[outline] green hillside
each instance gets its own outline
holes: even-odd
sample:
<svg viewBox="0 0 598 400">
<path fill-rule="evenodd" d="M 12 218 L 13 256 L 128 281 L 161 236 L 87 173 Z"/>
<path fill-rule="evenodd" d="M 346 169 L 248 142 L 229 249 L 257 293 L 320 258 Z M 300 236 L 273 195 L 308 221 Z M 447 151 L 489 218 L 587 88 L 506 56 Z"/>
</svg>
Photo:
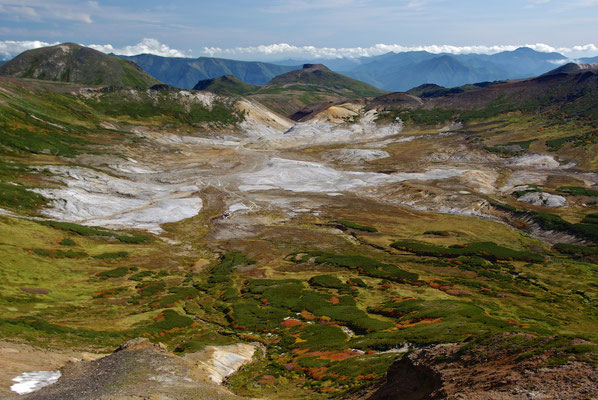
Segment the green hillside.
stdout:
<svg viewBox="0 0 598 400">
<path fill-rule="evenodd" d="M 66 43 L 58 45 L 26 51 L 0 67 L 0 75 L 34 79 L 75 83 L 90 85 L 148 87 L 160 83 L 149 75 L 134 63 L 85 47 L 71 43 Z"/>
<path fill-rule="evenodd" d="M 217 78 L 203 80 L 198 82 L 193 89 L 196 90 L 203 90 L 215 93 L 225 94 L 242 95 L 254 92 L 258 90 L 259 86 L 246 83 L 231 75 L 224 75 L 224 76 Z"/>
</svg>

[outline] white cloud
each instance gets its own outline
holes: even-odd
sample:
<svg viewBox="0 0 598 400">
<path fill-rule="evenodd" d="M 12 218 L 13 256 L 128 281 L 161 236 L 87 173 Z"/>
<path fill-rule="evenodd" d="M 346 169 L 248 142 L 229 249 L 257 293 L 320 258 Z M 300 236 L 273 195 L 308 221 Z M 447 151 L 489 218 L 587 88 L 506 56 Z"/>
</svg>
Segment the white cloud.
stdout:
<svg viewBox="0 0 598 400">
<path fill-rule="evenodd" d="M 512 51 L 520 47 L 528 47 L 541 52 L 557 52 L 567 55 L 573 53 L 577 54 L 582 53 L 598 53 L 598 47 L 593 44 L 581 45 L 569 47 L 555 47 L 543 44 L 476 46 L 429 45 L 425 46 L 406 46 L 395 44 L 379 44 L 369 47 L 340 48 L 307 46 L 296 46 L 284 43 L 246 47 L 227 48 L 209 47 L 204 47 L 203 54 L 215 57 L 245 57 L 250 56 L 271 58 L 316 58 L 326 59 L 347 57 L 348 58 L 366 57 L 380 55 L 390 52 L 425 51 L 433 53 L 468 54 L 472 53 L 483 54 L 493 54 L 505 51 Z"/>
<path fill-rule="evenodd" d="M 111 53 L 129 56 L 141 54 L 152 54 L 167 57 L 190 57 L 190 55 L 182 51 L 172 48 L 165 44 L 160 43 L 157 39 L 145 38 L 142 41 L 134 45 L 125 46 L 120 48 L 116 48 L 109 44 L 102 45 L 92 44 L 87 46 L 105 53 Z"/>
<path fill-rule="evenodd" d="M 313 59 L 354 58 L 381 55 L 391 52 L 426 51 L 431 53 L 468 54 L 472 53 L 481 54 L 493 54 L 504 51 L 511 51 L 521 47 L 528 47 L 541 52 L 558 52 L 572 59 L 598 55 L 598 48 L 595 44 L 578 45 L 567 47 L 555 47 L 544 44 L 473 46 L 432 45 L 424 46 L 404 46 L 396 44 L 379 44 L 369 47 L 337 48 L 332 47 L 296 46 L 284 43 L 246 47 L 227 48 L 211 47 L 204 47 L 201 53 L 206 56 L 245 59 L 279 60 L 284 58 Z M 152 54 L 167 57 L 192 57 L 191 50 L 184 51 L 173 48 L 154 39 L 146 38 L 136 44 L 120 47 L 116 47 L 110 44 L 92 44 L 87 46 L 99 51 L 121 55 Z M 58 44 L 41 41 L 0 41 L 0 59 L 10 59 L 26 50 Z"/>
<path fill-rule="evenodd" d="M 161 43 L 155 39 L 146 39 L 134 45 L 131 45 L 120 48 L 116 48 L 110 44 L 102 45 L 91 44 L 87 46 L 99 51 L 121 55 L 153 54 L 168 57 L 191 57 L 183 51 L 171 48 L 167 45 Z M 50 43 L 42 41 L 0 41 L 0 59 L 6 60 L 10 59 L 27 50 L 55 45 L 60 43 Z"/>
<path fill-rule="evenodd" d="M 50 43 L 39 41 L 0 41 L 0 59 L 10 59 L 24 51 L 32 49 L 54 45 L 59 43 Z"/>
</svg>

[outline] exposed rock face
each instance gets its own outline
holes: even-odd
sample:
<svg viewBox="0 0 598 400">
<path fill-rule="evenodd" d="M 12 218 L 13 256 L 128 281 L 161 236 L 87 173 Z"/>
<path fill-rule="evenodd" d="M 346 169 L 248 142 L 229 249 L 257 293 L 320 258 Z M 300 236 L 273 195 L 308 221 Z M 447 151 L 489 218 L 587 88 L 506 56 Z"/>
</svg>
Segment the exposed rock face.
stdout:
<svg viewBox="0 0 598 400">
<path fill-rule="evenodd" d="M 533 154 L 514 158 L 510 161 L 512 166 L 521 167 L 529 167 L 539 169 L 555 169 L 559 167 L 560 163 L 556 160 L 555 160 L 554 156 L 537 154 Z"/>
<path fill-rule="evenodd" d="M 439 374 L 429 367 L 419 363 L 414 363 L 410 357 L 405 357 L 394 363 L 388 371 L 386 381 L 369 399 L 374 400 L 386 400 L 390 399 L 413 400 L 423 400 L 432 399 L 431 395 L 442 387 L 442 381 Z"/>
<path fill-rule="evenodd" d="M 257 347 L 249 344 L 239 343 L 234 345 L 222 346 L 209 346 L 195 355 L 189 356 L 189 359 L 198 359 L 198 366 L 205 371 L 206 375 L 214 382 L 219 384 L 223 382 L 227 377 L 231 375 L 244 365 L 252 361 Z"/>
<path fill-rule="evenodd" d="M 119 178 L 84 168 L 58 167 L 48 167 L 67 187 L 52 189 L 37 189 L 35 190 L 53 201 L 50 208 L 43 211 L 47 216 L 67 221 L 99 226 L 146 229 L 153 232 L 161 232 L 160 224 L 177 221 L 195 216 L 202 209 L 202 199 L 194 193 L 200 189 L 196 185 L 177 185 L 158 182 L 142 182 L 130 179 Z M 131 166 L 122 172 L 150 176 L 156 171 L 145 170 L 135 166 Z"/>
<path fill-rule="evenodd" d="M 517 354 L 504 345 L 503 339 L 508 341 L 510 335 L 494 338 L 494 342 L 476 346 L 467 351 L 460 351 L 462 345 L 450 344 L 437 345 L 411 353 L 394 363 L 383 380 L 367 391 L 357 395 L 351 399 L 392 400 L 430 400 L 439 399 L 462 400 L 503 400 L 550 399 L 561 400 L 598 398 L 598 388 L 595 384 L 598 378 L 598 368 L 577 362 L 572 362 L 558 366 L 547 366 L 550 359 L 550 352 L 518 360 Z"/>
<path fill-rule="evenodd" d="M 548 193 L 542 192 L 530 192 L 518 198 L 519 201 L 526 202 L 537 206 L 554 207 L 562 207 L 567 205 L 568 203 L 566 198 L 562 196 L 558 195 L 553 195 Z"/>
<path fill-rule="evenodd" d="M 385 151 L 379 150 L 355 149 L 343 149 L 335 152 L 331 152 L 330 159 L 342 162 L 349 163 L 357 163 L 371 161 L 390 157 L 389 153 Z"/>
<path fill-rule="evenodd" d="M 357 188 L 395 183 L 413 179 L 423 181 L 453 178 L 462 174 L 466 171 L 452 168 L 446 169 L 433 169 L 421 172 L 408 172 L 389 175 L 381 173 L 365 172 L 349 172 L 336 170 L 318 163 L 290 160 L 278 158 L 272 158 L 262 170 L 252 173 L 240 175 L 244 183 L 238 188 L 243 191 L 257 191 L 273 189 L 282 189 L 287 191 L 315 193 L 322 192 L 351 190 Z"/>
<path fill-rule="evenodd" d="M 69 364 L 62 368 L 62 376 L 56 383 L 21 398 L 28 400 L 98 400 L 141 399 L 146 398 L 166 400 L 199 399 L 211 400 L 241 399 L 213 381 L 205 378 L 204 370 L 197 370 L 193 364 L 186 359 L 172 355 L 162 345 L 150 343 L 147 339 L 135 339 L 125 344 L 109 356 L 90 362 L 78 362 Z M 227 372 L 234 372 L 236 365 L 229 365 Z"/>
</svg>

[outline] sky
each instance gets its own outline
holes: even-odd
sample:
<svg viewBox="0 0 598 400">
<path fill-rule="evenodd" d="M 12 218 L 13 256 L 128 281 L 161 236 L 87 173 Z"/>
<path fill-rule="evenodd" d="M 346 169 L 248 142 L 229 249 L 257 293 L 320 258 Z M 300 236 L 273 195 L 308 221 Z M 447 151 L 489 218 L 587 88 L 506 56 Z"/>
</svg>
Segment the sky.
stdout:
<svg viewBox="0 0 598 400">
<path fill-rule="evenodd" d="M 598 56 L 598 0 L 268 0 L 98 0 L 94 1 L 64 0 L 0 0 L 0 59 L 8 59 L 27 49 L 63 42 L 73 42 L 90 46 L 102 51 L 131 55 L 145 52 L 166 56 L 194 57 L 207 56 L 248 60 L 269 60 L 371 56 L 393 51 L 423 50 L 454 53 L 494 53 L 527 45 L 539 51 L 558 51 L 570 58 Z"/>
</svg>

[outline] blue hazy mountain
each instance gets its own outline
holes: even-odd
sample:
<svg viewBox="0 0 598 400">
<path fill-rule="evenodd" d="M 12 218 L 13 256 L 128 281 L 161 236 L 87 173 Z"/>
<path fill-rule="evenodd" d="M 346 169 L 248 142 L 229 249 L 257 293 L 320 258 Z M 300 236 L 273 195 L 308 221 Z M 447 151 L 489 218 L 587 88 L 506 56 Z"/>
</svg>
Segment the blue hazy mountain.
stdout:
<svg viewBox="0 0 598 400">
<path fill-rule="evenodd" d="M 350 59 L 345 58 L 326 60 L 287 60 L 276 62 L 285 65 L 291 65 L 298 63 L 318 62 L 326 65 L 333 70 L 383 89 L 394 91 L 404 91 L 425 84 L 434 84 L 446 87 L 454 87 L 476 82 L 504 80 L 530 77 L 542 74 L 565 62 L 566 57 L 558 53 L 550 53 L 538 52 L 528 48 L 520 48 L 515 50 L 498 53 L 493 55 L 473 54 L 456 55 L 450 54 L 435 54 L 423 51 L 384 54 L 379 56 Z"/>
<path fill-rule="evenodd" d="M 392 91 L 405 91 L 423 84 L 434 84 L 446 87 L 455 87 L 477 82 L 496 81 L 524 78 L 541 75 L 565 63 L 567 59 L 563 54 L 539 52 L 526 47 L 491 55 L 475 54 L 454 55 L 445 53 L 435 54 L 423 51 L 384 54 L 370 57 L 323 59 L 289 59 L 273 62 L 252 62 L 203 57 L 195 59 L 163 57 L 145 54 L 129 57 L 123 57 L 136 63 L 151 75 L 162 82 L 181 88 L 192 88 L 201 80 L 211 79 L 227 75 L 231 75 L 249 84 L 262 85 L 279 75 L 298 69 L 305 64 L 323 64 L 332 70 L 382 89 Z M 585 63 L 598 62 L 598 57 L 579 60 Z"/>
<path fill-rule="evenodd" d="M 226 75 L 231 75 L 249 84 L 262 85 L 268 82 L 277 76 L 294 70 L 301 69 L 301 65 L 289 66 L 260 62 L 250 62 L 204 57 L 195 59 L 187 58 L 164 57 L 147 54 L 142 54 L 134 56 L 120 56 L 120 57 L 134 62 L 155 78 L 167 84 L 184 89 L 191 89 L 200 81 L 220 77 Z"/>
</svg>

